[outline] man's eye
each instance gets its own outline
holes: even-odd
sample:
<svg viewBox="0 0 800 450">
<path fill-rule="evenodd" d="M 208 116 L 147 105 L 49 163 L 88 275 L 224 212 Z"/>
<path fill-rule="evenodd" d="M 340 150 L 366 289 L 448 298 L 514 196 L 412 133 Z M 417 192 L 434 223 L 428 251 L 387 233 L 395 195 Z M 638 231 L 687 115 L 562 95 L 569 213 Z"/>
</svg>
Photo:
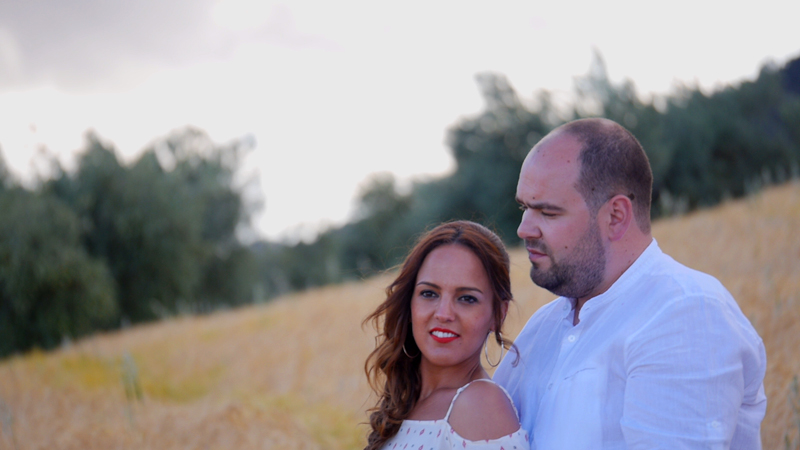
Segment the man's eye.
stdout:
<svg viewBox="0 0 800 450">
<path fill-rule="evenodd" d="M 542 211 L 541 214 L 544 217 L 554 217 L 558 214 Z"/>
<path fill-rule="evenodd" d="M 520 210 L 524 212 L 525 211 L 528 209 L 527 206 L 523 205 L 519 205 L 518 207 Z"/>
</svg>

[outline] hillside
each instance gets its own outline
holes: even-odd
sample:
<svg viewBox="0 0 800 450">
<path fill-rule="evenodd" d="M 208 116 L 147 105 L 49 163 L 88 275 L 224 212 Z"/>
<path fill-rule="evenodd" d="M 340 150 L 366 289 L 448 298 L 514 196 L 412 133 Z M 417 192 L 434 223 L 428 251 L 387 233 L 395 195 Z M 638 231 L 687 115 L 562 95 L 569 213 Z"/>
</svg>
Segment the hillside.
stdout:
<svg viewBox="0 0 800 450">
<path fill-rule="evenodd" d="M 236 448 L 351 449 L 363 446 L 365 410 L 371 404 L 362 365 L 373 344 L 373 330 L 361 328 L 360 321 L 382 300 L 383 290 L 392 277 L 385 274 L 357 283 L 328 287 L 283 297 L 272 302 L 204 317 L 186 317 L 92 337 L 50 353 L 35 352 L 0 362 L 0 449 L 195 449 Z M 661 247 L 679 261 L 718 277 L 731 291 L 764 340 L 769 360 L 766 383 L 769 406 L 762 433 L 765 450 L 783 449 L 786 436 L 797 446 L 799 411 L 792 411 L 790 403 L 792 377 L 800 372 L 800 185 L 796 182 L 709 210 L 657 222 L 653 232 Z M 507 320 L 507 332 L 514 337 L 531 313 L 554 296 L 529 282 L 526 255 L 518 248 L 512 252 L 512 282 L 516 303 Z"/>
</svg>

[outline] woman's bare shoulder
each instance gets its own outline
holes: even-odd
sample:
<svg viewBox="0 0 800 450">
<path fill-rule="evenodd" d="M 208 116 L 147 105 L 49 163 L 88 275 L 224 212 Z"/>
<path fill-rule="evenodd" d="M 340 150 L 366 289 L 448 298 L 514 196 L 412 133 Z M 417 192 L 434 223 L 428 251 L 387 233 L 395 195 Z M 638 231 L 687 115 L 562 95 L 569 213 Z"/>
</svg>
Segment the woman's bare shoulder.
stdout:
<svg viewBox="0 0 800 450">
<path fill-rule="evenodd" d="M 512 403 L 502 388 L 492 382 L 472 382 L 455 400 L 449 420 L 451 427 L 462 437 L 473 441 L 477 440 L 496 439 L 516 432 L 520 427 L 518 419 Z"/>
</svg>

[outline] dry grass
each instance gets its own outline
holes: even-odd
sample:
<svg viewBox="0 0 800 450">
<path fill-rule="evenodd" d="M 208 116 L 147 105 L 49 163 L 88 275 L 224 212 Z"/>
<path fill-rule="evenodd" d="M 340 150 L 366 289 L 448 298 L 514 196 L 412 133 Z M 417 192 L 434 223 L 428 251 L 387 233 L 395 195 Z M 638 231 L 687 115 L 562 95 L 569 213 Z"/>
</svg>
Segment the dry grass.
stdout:
<svg viewBox="0 0 800 450">
<path fill-rule="evenodd" d="M 297 448 L 354 449 L 363 446 L 365 411 L 371 401 L 363 373 L 363 361 L 373 345 L 372 330 L 361 330 L 360 321 L 377 305 L 390 278 L 382 275 L 365 281 L 287 296 L 271 303 L 203 317 L 188 317 L 92 337 L 67 348 L 46 354 L 38 352 L 0 362 L 0 449 L 244 449 Z M 800 372 L 800 184 L 795 183 L 714 209 L 656 223 L 653 232 L 663 249 L 680 261 L 716 276 L 729 288 L 766 343 L 769 361 L 766 382 L 769 405 L 762 433 L 765 450 L 783 449 L 786 435 L 794 442 L 800 441 L 788 398 L 792 377 Z M 514 294 L 518 302 L 509 317 L 507 332 L 514 337 L 531 314 L 553 296 L 535 287 L 527 277 L 528 264 L 522 251 L 512 253 Z M 122 374 L 143 391 L 143 398 L 127 397 Z M 126 353 L 135 361 L 135 370 L 122 368 Z"/>
</svg>

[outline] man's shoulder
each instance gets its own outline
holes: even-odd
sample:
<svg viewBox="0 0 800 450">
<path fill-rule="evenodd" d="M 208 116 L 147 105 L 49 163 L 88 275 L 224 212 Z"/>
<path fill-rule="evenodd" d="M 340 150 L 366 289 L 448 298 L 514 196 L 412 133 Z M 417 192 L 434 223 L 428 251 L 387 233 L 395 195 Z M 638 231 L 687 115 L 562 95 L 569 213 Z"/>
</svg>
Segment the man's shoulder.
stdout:
<svg viewBox="0 0 800 450">
<path fill-rule="evenodd" d="M 731 295 L 718 279 L 712 275 L 687 266 L 677 261 L 669 255 L 662 253 L 656 264 L 652 266 L 642 281 L 646 284 L 648 290 L 656 289 L 665 290 L 672 295 L 684 295 L 688 296 L 699 295 L 722 298 L 727 298 Z"/>
<path fill-rule="evenodd" d="M 640 285 L 639 292 L 649 305 L 642 308 L 642 325 L 651 330 L 657 330 L 660 323 L 672 323 L 677 321 L 690 328 L 688 324 L 695 323 L 699 329 L 706 330 L 712 328 L 721 329 L 736 329 L 739 334 L 743 332 L 753 342 L 760 342 L 760 338 L 742 312 L 734 297 L 716 277 L 684 265 L 664 253 L 658 264 L 654 265 Z M 638 335 L 632 332 L 630 337 Z"/>
</svg>

